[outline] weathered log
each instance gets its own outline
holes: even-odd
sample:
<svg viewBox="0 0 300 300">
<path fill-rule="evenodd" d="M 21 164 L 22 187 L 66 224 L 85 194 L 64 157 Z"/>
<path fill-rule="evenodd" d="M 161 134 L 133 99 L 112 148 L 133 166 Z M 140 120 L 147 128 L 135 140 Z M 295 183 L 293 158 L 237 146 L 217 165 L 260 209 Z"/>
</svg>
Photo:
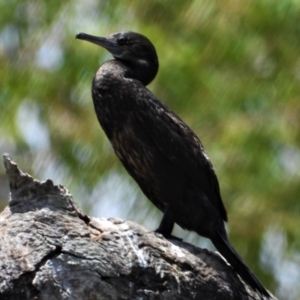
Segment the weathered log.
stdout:
<svg viewBox="0 0 300 300">
<path fill-rule="evenodd" d="M 93 218 L 86 215 L 77 206 L 68 190 L 61 185 L 54 185 L 51 180 L 41 182 L 22 172 L 6 153 L 4 163 L 10 184 L 11 193 L 9 204 L 0 215 L 0 299 L 48 299 L 169 299 L 264 299 L 244 284 L 234 271 L 218 254 L 175 240 L 169 241 L 158 234 L 152 232 L 139 225 L 129 221 L 113 218 Z"/>
</svg>

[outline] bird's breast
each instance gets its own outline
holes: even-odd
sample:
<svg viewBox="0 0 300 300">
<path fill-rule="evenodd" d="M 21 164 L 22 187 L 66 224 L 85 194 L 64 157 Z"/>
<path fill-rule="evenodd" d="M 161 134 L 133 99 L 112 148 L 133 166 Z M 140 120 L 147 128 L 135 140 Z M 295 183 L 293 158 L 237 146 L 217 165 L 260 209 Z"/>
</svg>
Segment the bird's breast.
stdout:
<svg viewBox="0 0 300 300">
<path fill-rule="evenodd" d="M 132 97 L 132 88 L 130 80 L 123 79 L 120 74 L 108 73 L 102 74 L 101 67 L 95 76 L 93 81 L 92 90 L 92 94 L 95 110 L 100 123 L 106 122 L 112 122 L 115 120 L 120 118 L 124 113 L 128 113 L 134 110 L 136 103 L 137 99 L 134 97 Z"/>
<path fill-rule="evenodd" d="M 112 132 L 111 143 L 117 156 L 121 161 L 128 172 L 135 180 L 149 199 L 160 209 L 162 210 L 165 205 L 164 200 L 160 197 L 158 172 L 161 167 L 160 156 L 158 150 L 154 144 L 143 131 L 140 125 L 135 118 L 134 113 L 127 114 L 122 123 L 116 124 L 115 122 Z"/>
<path fill-rule="evenodd" d="M 150 176 L 149 171 L 153 169 L 153 165 L 155 162 L 155 150 L 151 146 L 146 144 L 143 140 L 139 138 L 139 131 L 137 127 L 132 125 L 132 121 L 128 116 L 127 120 L 123 120 L 122 124 L 115 124 L 111 140 L 112 145 L 118 158 L 122 161 L 125 166 L 129 167 L 133 175 L 142 178 L 146 179 Z"/>
</svg>

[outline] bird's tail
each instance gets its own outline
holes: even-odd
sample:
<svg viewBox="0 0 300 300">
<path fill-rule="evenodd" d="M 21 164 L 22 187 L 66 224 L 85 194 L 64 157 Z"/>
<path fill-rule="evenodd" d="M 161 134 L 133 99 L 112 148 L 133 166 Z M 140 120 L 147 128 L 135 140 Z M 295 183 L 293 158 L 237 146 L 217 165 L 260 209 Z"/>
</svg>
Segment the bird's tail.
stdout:
<svg viewBox="0 0 300 300">
<path fill-rule="evenodd" d="M 264 287 L 248 267 L 230 243 L 227 238 L 224 234 L 218 232 L 216 236 L 212 240 L 212 242 L 216 248 L 221 254 L 230 264 L 233 268 L 241 277 L 244 281 L 254 289 L 264 295 L 270 298 L 270 294 Z"/>
</svg>

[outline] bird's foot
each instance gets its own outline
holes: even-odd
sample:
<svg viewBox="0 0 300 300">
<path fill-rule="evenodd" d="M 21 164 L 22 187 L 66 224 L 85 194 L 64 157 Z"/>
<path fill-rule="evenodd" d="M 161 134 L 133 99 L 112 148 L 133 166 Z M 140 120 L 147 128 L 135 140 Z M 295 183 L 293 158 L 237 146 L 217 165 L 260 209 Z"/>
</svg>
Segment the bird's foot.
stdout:
<svg viewBox="0 0 300 300">
<path fill-rule="evenodd" d="M 153 232 L 158 233 L 160 234 L 167 239 L 173 240 L 182 241 L 182 238 L 179 238 L 168 233 L 161 231 L 158 229 L 157 229 Z"/>
</svg>

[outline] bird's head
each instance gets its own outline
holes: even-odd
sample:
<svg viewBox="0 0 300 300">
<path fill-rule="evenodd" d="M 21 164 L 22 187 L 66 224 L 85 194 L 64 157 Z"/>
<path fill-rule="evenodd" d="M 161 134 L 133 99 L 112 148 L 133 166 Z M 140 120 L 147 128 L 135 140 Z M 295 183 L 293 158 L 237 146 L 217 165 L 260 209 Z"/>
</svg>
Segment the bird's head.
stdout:
<svg viewBox="0 0 300 300">
<path fill-rule="evenodd" d="M 124 31 L 112 34 L 107 37 L 100 37 L 82 33 L 77 34 L 76 38 L 90 42 L 100 46 L 104 48 L 110 52 L 116 60 L 119 60 L 130 66 L 134 71 L 139 73 L 143 72 L 147 74 L 152 76 L 151 80 L 148 80 L 147 84 L 154 78 L 158 70 L 158 59 L 157 54 L 155 48 L 149 39 L 141 34 L 129 31 Z"/>
</svg>

